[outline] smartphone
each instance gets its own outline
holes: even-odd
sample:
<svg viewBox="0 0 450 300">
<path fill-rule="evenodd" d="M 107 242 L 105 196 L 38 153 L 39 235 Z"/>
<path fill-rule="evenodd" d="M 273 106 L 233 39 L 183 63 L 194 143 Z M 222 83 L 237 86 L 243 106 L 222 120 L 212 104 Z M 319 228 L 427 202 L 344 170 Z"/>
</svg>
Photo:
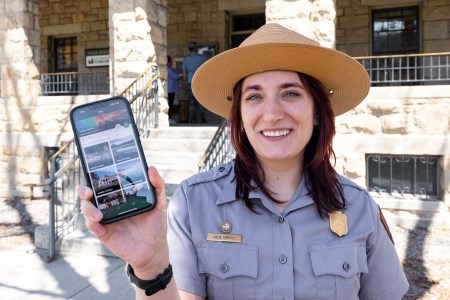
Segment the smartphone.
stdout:
<svg viewBox="0 0 450 300">
<path fill-rule="evenodd" d="M 139 136 L 128 100 L 122 97 L 114 97 L 81 105 L 72 109 L 70 113 L 70 119 L 78 152 L 84 172 L 87 185 L 91 187 L 94 193 L 92 201 L 104 214 L 101 223 L 106 224 L 121 220 L 151 210 L 156 204 L 156 196 L 155 191 L 148 177 L 147 166 Z"/>
</svg>

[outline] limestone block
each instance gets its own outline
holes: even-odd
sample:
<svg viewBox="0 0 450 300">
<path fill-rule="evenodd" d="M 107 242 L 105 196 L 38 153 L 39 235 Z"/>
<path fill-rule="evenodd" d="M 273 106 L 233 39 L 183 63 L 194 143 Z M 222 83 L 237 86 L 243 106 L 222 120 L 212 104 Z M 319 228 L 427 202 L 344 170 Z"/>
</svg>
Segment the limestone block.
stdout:
<svg viewBox="0 0 450 300">
<path fill-rule="evenodd" d="M 365 162 L 365 158 L 364 153 L 360 153 L 355 150 L 353 153 L 346 153 L 344 157 L 344 163 L 343 165 L 344 175 L 353 180 L 360 178 L 364 178 L 365 176 L 365 171 L 366 167 Z"/>
<path fill-rule="evenodd" d="M 369 33 L 369 28 L 367 27 L 360 27 L 353 30 L 352 30 L 350 35 L 348 36 L 347 37 L 347 42 L 351 44 L 360 43 L 368 43 L 370 34 Z"/>
<path fill-rule="evenodd" d="M 306 0 L 294 1 L 288 1 L 278 0 L 276 1 L 266 1 L 266 15 L 277 16 L 278 19 L 303 18 L 309 19 L 309 16 L 312 10 L 312 3 Z"/>
<path fill-rule="evenodd" d="M 405 115 L 400 113 L 395 113 L 397 114 L 392 114 L 380 117 L 382 125 L 382 129 L 384 133 L 393 134 L 404 134 L 408 133 L 407 124 L 406 120 L 405 119 Z"/>
<path fill-rule="evenodd" d="M 444 52 L 448 52 L 449 48 L 449 45 L 450 41 L 448 40 L 426 40 L 428 41 L 424 41 L 424 53 L 429 53 Z M 450 23 L 449 21 L 449 25 L 450 27 Z M 449 27 L 449 31 L 450 33 L 450 29 Z"/>
<path fill-rule="evenodd" d="M 435 21 L 425 22 L 424 25 L 423 36 L 424 40 L 443 39 L 448 39 L 449 37 L 449 30 L 448 32 L 449 25 L 449 21 L 447 20 L 443 20 L 439 21 Z"/>
<path fill-rule="evenodd" d="M 414 133 L 419 133 L 429 135 L 446 135 L 450 134 L 450 104 L 448 103 L 442 102 L 442 105 L 423 105 L 414 107 L 413 123 L 414 121 Z"/>
<path fill-rule="evenodd" d="M 396 98 L 381 99 L 377 98 L 366 98 L 360 108 L 366 106 L 369 111 L 370 112 L 375 115 L 384 115 L 395 114 L 399 113 L 404 112 L 404 107 L 402 99 Z"/>
<path fill-rule="evenodd" d="M 423 21 L 442 20 L 449 20 L 450 18 L 450 6 L 446 5 L 448 6 L 434 7 L 424 7 L 422 10 L 422 19 Z"/>
<path fill-rule="evenodd" d="M 375 116 L 368 114 L 346 114 L 345 117 L 343 116 L 336 118 L 336 128 L 337 132 L 342 133 L 357 133 L 374 134 L 381 133 L 382 129 L 380 120 Z"/>
</svg>

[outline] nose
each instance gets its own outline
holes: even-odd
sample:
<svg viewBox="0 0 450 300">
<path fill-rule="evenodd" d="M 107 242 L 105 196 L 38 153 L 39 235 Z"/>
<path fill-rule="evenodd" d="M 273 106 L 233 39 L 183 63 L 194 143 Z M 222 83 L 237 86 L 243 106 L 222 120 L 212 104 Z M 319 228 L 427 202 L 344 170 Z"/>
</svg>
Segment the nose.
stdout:
<svg viewBox="0 0 450 300">
<path fill-rule="evenodd" d="M 264 115 L 263 117 L 265 121 L 276 121 L 283 118 L 284 114 L 282 104 L 279 99 L 275 96 L 272 96 L 267 98 L 265 103 L 264 110 Z"/>
</svg>

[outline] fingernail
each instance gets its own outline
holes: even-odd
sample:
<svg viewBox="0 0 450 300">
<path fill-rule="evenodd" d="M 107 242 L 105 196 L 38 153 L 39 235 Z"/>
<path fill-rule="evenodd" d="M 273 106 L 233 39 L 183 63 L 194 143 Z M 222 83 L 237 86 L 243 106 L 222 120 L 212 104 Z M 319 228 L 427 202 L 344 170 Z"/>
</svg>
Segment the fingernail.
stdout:
<svg viewBox="0 0 450 300">
<path fill-rule="evenodd" d="M 96 211 L 95 212 L 93 216 L 95 219 L 95 221 L 99 221 L 103 218 L 103 214 L 99 211 L 98 210 Z"/>
<path fill-rule="evenodd" d="M 101 237 L 105 232 L 105 229 L 103 227 L 99 227 L 101 228 L 96 229 L 95 234 L 97 237 Z"/>
<path fill-rule="evenodd" d="M 81 196 L 85 196 L 86 194 L 86 187 L 85 186 L 81 186 L 79 189 L 79 190 L 81 194 Z"/>
</svg>

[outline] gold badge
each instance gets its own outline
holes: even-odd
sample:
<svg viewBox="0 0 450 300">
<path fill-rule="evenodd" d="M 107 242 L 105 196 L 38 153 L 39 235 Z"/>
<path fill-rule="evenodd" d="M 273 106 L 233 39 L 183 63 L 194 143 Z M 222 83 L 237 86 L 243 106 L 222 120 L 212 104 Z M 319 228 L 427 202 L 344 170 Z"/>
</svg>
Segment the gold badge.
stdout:
<svg viewBox="0 0 450 300">
<path fill-rule="evenodd" d="M 225 221 L 221 222 L 220 227 L 221 232 L 228 234 L 229 233 L 232 231 L 232 225 L 229 221 L 223 220 Z"/>
<path fill-rule="evenodd" d="M 348 232 L 347 220 L 347 216 L 341 212 L 339 211 L 335 211 L 328 214 L 329 216 L 330 228 L 336 235 L 341 236 L 346 235 Z"/>
</svg>

